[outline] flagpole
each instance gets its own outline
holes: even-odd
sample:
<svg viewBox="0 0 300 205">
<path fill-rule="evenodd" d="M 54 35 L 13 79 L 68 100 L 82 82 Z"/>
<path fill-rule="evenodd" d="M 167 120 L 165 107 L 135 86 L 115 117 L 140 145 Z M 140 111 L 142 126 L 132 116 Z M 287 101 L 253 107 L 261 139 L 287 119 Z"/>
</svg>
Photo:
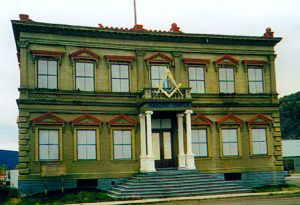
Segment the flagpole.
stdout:
<svg viewBox="0 0 300 205">
<path fill-rule="evenodd" d="M 137 18 L 136 5 L 136 0 L 134 0 L 134 22 L 136 26 L 137 24 Z"/>
</svg>

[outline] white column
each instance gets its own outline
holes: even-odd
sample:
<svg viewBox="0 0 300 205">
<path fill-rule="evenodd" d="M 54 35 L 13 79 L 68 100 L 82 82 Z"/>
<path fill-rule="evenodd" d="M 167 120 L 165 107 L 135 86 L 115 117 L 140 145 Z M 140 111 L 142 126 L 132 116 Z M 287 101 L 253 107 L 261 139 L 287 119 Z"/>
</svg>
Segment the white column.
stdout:
<svg viewBox="0 0 300 205">
<path fill-rule="evenodd" d="M 140 170 L 141 172 L 145 172 L 146 170 L 147 159 L 146 156 L 146 132 L 145 119 L 145 115 L 141 113 L 139 116 L 140 120 L 140 144 L 141 148 L 140 163 Z"/>
<path fill-rule="evenodd" d="M 186 130 L 187 144 L 186 161 L 186 165 L 187 169 L 196 169 L 195 164 L 194 158 L 194 154 L 192 153 L 192 149 L 191 132 L 191 114 L 194 112 L 191 110 L 187 110 L 185 111 L 186 117 Z"/>
<path fill-rule="evenodd" d="M 183 127 L 183 115 L 184 114 L 181 113 L 177 114 L 178 134 L 178 165 L 178 169 L 185 169 L 186 167 L 185 161 L 184 144 Z"/>
<path fill-rule="evenodd" d="M 151 111 L 146 111 L 146 117 L 147 135 L 147 159 L 146 170 L 147 172 L 151 172 L 155 171 L 155 164 L 153 152 L 152 141 L 152 130 L 151 119 L 151 115 L 154 113 Z"/>
</svg>

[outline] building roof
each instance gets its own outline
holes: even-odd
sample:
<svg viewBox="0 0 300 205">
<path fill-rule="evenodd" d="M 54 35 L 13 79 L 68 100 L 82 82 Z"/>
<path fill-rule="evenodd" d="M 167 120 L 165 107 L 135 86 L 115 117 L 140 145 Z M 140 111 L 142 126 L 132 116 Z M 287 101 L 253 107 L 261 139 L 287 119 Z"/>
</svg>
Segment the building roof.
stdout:
<svg viewBox="0 0 300 205">
<path fill-rule="evenodd" d="M 107 38 L 111 38 L 127 40 L 144 40 L 155 41 L 174 42 L 193 43 L 214 44 L 243 45 L 266 46 L 274 46 L 282 39 L 278 37 L 273 37 L 273 33 L 269 27 L 267 29 L 263 36 L 247 36 L 227 35 L 205 34 L 185 33 L 179 30 L 179 27 L 174 23 L 169 31 L 161 31 L 145 29 L 142 25 L 136 25 L 132 28 L 105 27 L 100 24 L 96 27 L 79 26 L 60 24 L 44 23 L 32 21 L 27 14 L 22 16 L 20 14 L 20 20 L 12 20 L 12 24 L 16 41 L 19 39 L 20 32 L 32 32 L 37 33 L 58 34 L 80 36 L 85 36 Z"/>
<path fill-rule="evenodd" d="M 300 140 L 282 140 L 283 157 L 300 157 Z"/>
</svg>

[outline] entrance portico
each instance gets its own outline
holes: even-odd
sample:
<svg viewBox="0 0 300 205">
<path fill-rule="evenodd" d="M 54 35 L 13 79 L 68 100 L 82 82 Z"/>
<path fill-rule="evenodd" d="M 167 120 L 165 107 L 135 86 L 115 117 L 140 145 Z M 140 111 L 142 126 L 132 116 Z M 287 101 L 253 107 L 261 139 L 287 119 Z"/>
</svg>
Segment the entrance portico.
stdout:
<svg viewBox="0 0 300 205">
<path fill-rule="evenodd" d="M 187 110 L 183 113 L 177 113 L 177 127 L 175 136 L 172 135 L 175 125 L 171 126 L 171 124 L 165 123 L 166 125 L 162 127 L 152 126 L 153 118 L 152 120 L 153 111 L 146 111 L 139 115 L 140 119 L 140 143 L 141 147 L 140 164 L 140 172 L 152 172 L 156 171 L 156 168 L 165 167 L 172 167 L 176 166 L 174 162 L 174 157 L 177 157 L 177 167 L 179 169 L 190 169 L 188 170 L 196 169 L 195 165 L 194 156 L 192 152 L 191 129 L 191 114 L 194 112 L 191 110 Z M 177 135 L 176 141 L 179 142 L 174 144 L 174 140 Z M 178 146 L 174 148 L 175 144 L 178 144 Z M 175 152 L 178 156 L 173 156 Z M 184 135 L 187 138 L 184 141 Z M 187 142 L 185 147 L 184 142 Z M 185 115 L 185 121 L 183 120 Z M 167 119 L 165 122 L 169 122 Z M 183 125 L 185 122 L 185 126 Z"/>
</svg>

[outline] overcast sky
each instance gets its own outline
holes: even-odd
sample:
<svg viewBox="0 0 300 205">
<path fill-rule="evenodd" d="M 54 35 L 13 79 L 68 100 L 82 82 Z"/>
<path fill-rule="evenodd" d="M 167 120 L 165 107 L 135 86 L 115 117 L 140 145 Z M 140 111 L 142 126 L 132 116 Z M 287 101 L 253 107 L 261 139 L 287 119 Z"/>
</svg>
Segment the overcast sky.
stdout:
<svg viewBox="0 0 300 205">
<path fill-rule="evenodd" d="M 137 0 L 137 8 L 138 23 L 143 24 L 146 29 L 169 30 L 172 22 L 176 22 L 183 32 L 190 33 L 220 34 L 262 36 L 266 27 L 271 27 L 277 37 L 283 37 L 283 39 L 276 47 L 277 88 L 280 96 L 286 95 L 300 91 L 300 11 L 300 0 L 294 0 L 181 0 Z M 19 20 L 19 13 L 29 14 L 31 19 L 38 22 L 42 22 L 88 26 L 97 26 L 99 22 L 105 26 L 132 27 L 134 23 L 133 6 L 133 0 L 86 0 L 82 1 L 76 0 L 1 0 L 0 7 L 0 58 L 1 62 L 0 73 L 0 149 L 18 149 L 18 134 L 16 120 L 18 113 L 16 102 L 18 97 L 19 77 L 19 71 L 15 44 L 10 19 Z"/>
</svg>

